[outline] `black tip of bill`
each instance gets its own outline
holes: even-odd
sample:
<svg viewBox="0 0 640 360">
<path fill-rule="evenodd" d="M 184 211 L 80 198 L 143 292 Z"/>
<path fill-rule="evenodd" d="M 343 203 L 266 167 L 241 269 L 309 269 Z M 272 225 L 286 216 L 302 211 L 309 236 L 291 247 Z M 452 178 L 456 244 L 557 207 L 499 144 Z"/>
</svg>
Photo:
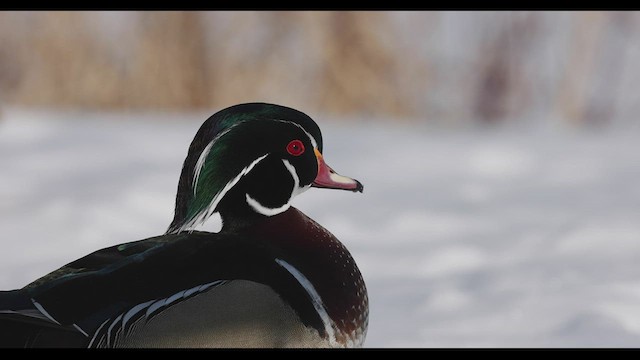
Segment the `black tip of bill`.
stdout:
<svg viewBox="0 0 640 360">
<path fill-rule="evenodd" d="M 363 188 L 364 188 L 361 182 L 357 180 L 353 179 L 355 180 L 357 184 L 356 188 L 351 191 L 356 192 L 364 193 L 363 192 Z"/>
</svg>

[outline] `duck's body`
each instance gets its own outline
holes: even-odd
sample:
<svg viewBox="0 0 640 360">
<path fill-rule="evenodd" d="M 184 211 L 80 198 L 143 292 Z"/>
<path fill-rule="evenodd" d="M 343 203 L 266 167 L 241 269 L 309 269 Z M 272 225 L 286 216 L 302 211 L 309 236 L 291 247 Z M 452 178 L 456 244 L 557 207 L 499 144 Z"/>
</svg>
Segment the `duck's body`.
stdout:
<svg viewBox="0 0 640 360">
<path fill-rule="evenodd" d="M 199 209 L 191 206 L 198 194 L 195 184 L 206 175 L 197 173 L 189 178 L 185 174 L 194 174 L 192 163 L 201 165 L 199 171 L 206 169 L 205 148 L 219 139 L 222 130 L 212 131 L 213 142 L 193 141 L 181 176 L 174 220 L 165 235 L 102 249 L 75 261 L 18 290 L 0 293 L 0 346 L 9 347 L 340 347 L 362 346 L 368 322 L 368 302 L 366 289 L 359 270 L 347 249 L 328 231 L 296 209 L 288 205 L 297 188 L 306 186 L 304 168 L 290 160 L 282 163 L 293 178 L 285 204 L 281 206 L 277 197 L 258 192 L 254 182 L 261 179 L 274 180 L 279 174 L 258 165 L 269 162 L 269 155 L 247 156 L 250 165 L 230 174 L 221 191 L 208 191 L 216 207 Z M 195 220 L 205 219 L 212 210 L 220 211 L 225 225 L 220 233 L 194 231 L 191 227 Z M 297 157 L 304 153 L 305 144 L 295 139 L 287 144 L 288 153 Z M 315 145 L 318 167 L 312 178 L 318 181 L 322 159 Z M 355 185 L 335 185 L 350 190 L 362 190 L 357 181 Z M 317 139 L 309 134 L 310 142 Z"/>
</svg>

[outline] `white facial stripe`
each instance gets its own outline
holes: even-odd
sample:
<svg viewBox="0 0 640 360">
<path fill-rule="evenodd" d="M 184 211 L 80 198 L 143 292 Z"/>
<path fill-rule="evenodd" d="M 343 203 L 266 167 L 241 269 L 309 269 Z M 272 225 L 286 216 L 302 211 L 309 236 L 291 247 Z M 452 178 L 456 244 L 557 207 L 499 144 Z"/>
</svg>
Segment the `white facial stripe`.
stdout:
<svg viewBox="0 0 640 360">
<path fill-rule="evenodd" d="M 294 122 L 286 120 L 278 119 L 274 119 L 272 120 L 283 122 L 292 124 L 298 127 L 299 128 L 307 135 L 311 142 L 314 148 L 316 148 L 318 147 L 317 142 L 313 136 L 308 132 L 300 125 Z"/>
<path fill-rule="evenodd" d="M 194 169 L 194 173 L 192 187 L 195 196 L 198 181 L 202 168 L 211 149 L 215 142 L 230 131 L 235 127 L 243 123 L 244 122 L 240 122 L 235 124 L 224 131 L 220 133 L 215 137 L 211 141 L 205 148 L 200 155 L 197 161 Z"/>
<path fill-rule="evenodd" d="M 290 264 L 283 260 L 279 259 L 274 259 L 277 263 L 288 271 L 303 287 L 311 298 L 313 305 L 323 322 L 326 331 L 329 338 L 330 346 L 336 346 L 337 344 L 332 320 L 328 314 L 320 296 L 310 281 L 300 272 Z"/>
<path fill-rule="evenodd" d="M 269 155 L 268 153 L 253 161 L 253 162 L 246 167 L 235 177 L 224 186 L 222 190 L 217 193 L 213 198 L 208 207 L 204 209 L 197 215 L 191 220 L 186 223 L 177 230 L 177 233 L 181 232 L 187 229 L 191 228 L 196 224 L 202 223 L 210 216 L 215 212 L 215 210 L 219 203 L 230 190 L 239 182 L 242 177 L 248 173 L 261 161 Z"/>
<path fill-rule="evenodd" d="M 195 167 L 193 181 L 192 185 L 194 196 L 196 192 L 198 181 L 202 168 L 207 157 L 215 141 L 211 141 L 205 148 L 198 159 Z"/>
<path fill-rule="evenodd" d="M 288 160 L 284 159 L 282 159 L 286 169 L 288 170 L 292 177 L 294 181 L 294 184 L 293 188 L 292 193 L 288 201 L 289 202 L 296 196 L 304 192 L 309 189 L 311 185 L 310 184 L 306 186 L 300 187 L 300 184 L 299 177 L 295 168 Z"/>
<path fill-rule="evenodd" d="M 294 182 L 292 193 L 292 195 L 289 200 L 293 197 L 293 193 L 298 189 L 299 185 L 299 177 L 295 168 L 288 160 L 284 159 L 282 159 L 282 161 L 286 169 L 288 170 L 292 177 Z"/>
</svg>

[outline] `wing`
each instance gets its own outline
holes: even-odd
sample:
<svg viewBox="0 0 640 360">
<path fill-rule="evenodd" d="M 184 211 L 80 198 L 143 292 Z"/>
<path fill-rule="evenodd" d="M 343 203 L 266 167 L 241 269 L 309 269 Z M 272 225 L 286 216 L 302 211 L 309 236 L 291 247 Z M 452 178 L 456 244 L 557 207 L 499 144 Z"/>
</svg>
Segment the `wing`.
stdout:
<svg viewBox="0 0 640 360">
<path fill-rule="evenodd" d="M 211 347 L 215 348 L 226 347 L 324 347 L 329 345 L 317 330 L 303 326 L 298 315 L 287 302 L 269 286 L 246 280 L 231 280 L 185 298 L 178 294 L 169 298 L 151 303 L 140 304 L 113 319 L 108 320 L 92 338 L 89 347 L 141 347 L 145 348 L 164 347 L 176 348 L 181 347 Z M 159 310 L 155 307 L 166 302 Z"/>
<path fill-rule="evenodd" d="M 25 311 L 21 312 L 11 311 L 0 311 L 0 348 L 53 347 L 86 347 L 87 341 L 87 337 L 74 327 L 62 326 L 51 321 L 37 311 Z"/>
<path fill-rule="evenodd" d="M 99 333 L 116 329 L 123 329 L 141 319 L 148 321 L 157 314 L 204 292 L 212 293 L 224 288 L 223 284 L 231 280 L 247 280 L 267 286 L 287 302 L 304 321 L 309 326 L 324 331 L 322 320 L 317 316 L 306 292 L 293 277 L 273 260 L 279 256 L 276 249 L 271 248 L 262 243 L 234 236 L 201 232 L 194 232 L 156 237 L 103 249 L 75 261 L 28 285 L 23 289 L 20 304 L 30 303 L 50 321 L 66 329 L 75 329 L 85 337 L 88 344 Z"/>
<path fill-rule="evenodd" d="M 67 322 L 59 323 L 36 298 L 38 294 L 45 294 L 51 289 L 55 289 L 68 283 L 73 283 L 78 279 L 86 276 L 91 277 L 97 274 L 107 275 L 116 268 L 123 267 L 167 243 L 176 239 L 169 237 L 156 237 L 102 249 L 66 265 L 38 279 L 19 290 L 7 291 L 0 291 L 0 331 L 3 335 L 0 339 L 0 347 L 54 347 L 58 346 L 73 347 L 83 347 L 87 345 L 89 334 L 76 324 Z M 61 296 L 60 302 L 68 300 L 68 296 Z M 65 318 L 64 313 L 60 314 L 56 313 L 61 319 Z M 87 327 L 91 333 L 92 329 L 90 322 Z M 43 300 L 47 308 L 52 305 Z"/>
</svg>

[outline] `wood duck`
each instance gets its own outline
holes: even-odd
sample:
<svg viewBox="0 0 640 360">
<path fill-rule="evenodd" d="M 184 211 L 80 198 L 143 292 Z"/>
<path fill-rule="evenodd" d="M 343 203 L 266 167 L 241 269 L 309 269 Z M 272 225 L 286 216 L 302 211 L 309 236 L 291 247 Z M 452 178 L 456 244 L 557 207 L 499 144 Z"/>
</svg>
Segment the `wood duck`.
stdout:
<svg viewBox="0 0 640 360">
<path fill-rule="evenodd" d="M 249 103 L 229 107 L 214 114 L 200 127 L 189 148 L 178 184 L 174 217 L 164 235 L 101 249 L 66 265 L 18 290 L 0 292 L 0 347 L 360 347 L 365 339 L 368 322 L 368 300 L 366 287 L 356 263 L 344 245 L 328 231 L 291 205 L 292 198 L 312 187 L 364 191 L 359 181 L 338 174 L 326 164 L 322 155 L 323 144 L 320 129 L 308 115 L 290 108 L 266 103 Z M 216 212 L 221 215 L 223 226 L 219 233 L 194 230 Z"/>
</svg>

